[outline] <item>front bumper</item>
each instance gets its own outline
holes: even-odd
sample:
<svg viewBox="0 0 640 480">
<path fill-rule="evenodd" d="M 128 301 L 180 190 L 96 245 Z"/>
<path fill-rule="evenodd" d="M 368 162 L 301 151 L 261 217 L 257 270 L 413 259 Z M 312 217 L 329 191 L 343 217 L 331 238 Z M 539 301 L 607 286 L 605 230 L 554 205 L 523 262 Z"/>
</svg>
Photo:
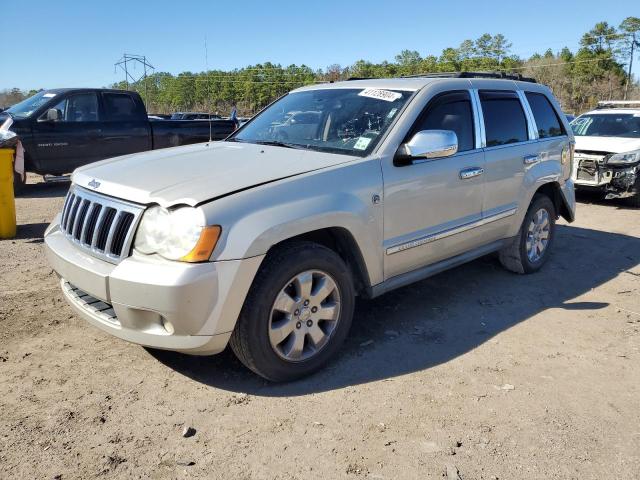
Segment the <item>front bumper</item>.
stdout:
<svg viewBox="0 0 640 480">
<path fill-rule="evenodd" d="M 116 265 L 98 259 L 78 248 L 59 230 L 57 217 L 45 233 L 46 254 L 51 265 L 61 278 L 61 284 L 64 295 L 77 314 L 93 325 L 119 338 L 145 346 L 194 354 L 212 354 L 221 352 L 227 344 L 247 293 L 263 257 L 259 256 L 247 259 L 193 264 L 168 261 L 155 256 L 132 255 Z"/>
<path fill-rule="evenodd" d="M 640 167 L 637 165 L 627 166 L 619 165 L 613 166 L 607 165 L 600 157 L 596 158 L 586 157 L 584 158 L 576 158 L 576 164 L 573 170 L 574 174 L 574 183 L 577 188 L 587 190 L 597 190 L 607 193 L 606 198 L 620 198 L 631 197 L 637 193 L 640 180 Z"/>
</svg>

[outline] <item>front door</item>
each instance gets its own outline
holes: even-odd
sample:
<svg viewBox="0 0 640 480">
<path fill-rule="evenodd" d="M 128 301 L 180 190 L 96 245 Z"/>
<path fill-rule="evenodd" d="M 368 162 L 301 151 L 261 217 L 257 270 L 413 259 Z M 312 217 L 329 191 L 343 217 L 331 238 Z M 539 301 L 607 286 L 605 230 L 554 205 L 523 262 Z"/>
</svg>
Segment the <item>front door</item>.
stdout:
<svg viewBox="0 0 640 480">
<path fill-rule="evenodd" d="M 34 123 L 33 130 L 36 156 L 41 169 L 50 173 L 59 174 L 69 173 L 78 167 L 99 159 L 99 146 L 101 138 L 101 132 L 99 120 L 98 98 L 96 92 L 85 92 L 71 95 L 61 100 L 50 110 L 55 109 L 58 114 L 52 115 L 46 112 Z"/>
<path fill-rule="evenodd" d="M 409 140 L 417 131 L 438 129 L 455 131 L 458 139 L 458 153 L 452 156 L 433 159 L 416 160 L 409 164 L 398 165 L 393 162 L 383 162 L 384 190 L 384 260 L 385 280 L 395 276 L 467 251 L 477 245 L 476 231 L 471 227 L 482 218 L 484 179 L 484 153 L 477 143 L 474 128 L 474 115 L 469 91 L 463 90 L 441 94 L 432 99 L 418 118 L 405 140 Z"/>
</svg>

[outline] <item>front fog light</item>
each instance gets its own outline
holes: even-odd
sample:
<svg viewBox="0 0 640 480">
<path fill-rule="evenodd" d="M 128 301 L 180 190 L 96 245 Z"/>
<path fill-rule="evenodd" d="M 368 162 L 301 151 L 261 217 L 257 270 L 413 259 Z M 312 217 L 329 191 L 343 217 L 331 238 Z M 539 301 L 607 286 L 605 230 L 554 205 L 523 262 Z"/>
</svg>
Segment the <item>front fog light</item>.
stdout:
<svg viewBox="0 0 640 480">
<path fill-rule="evenodd" d="M 162 325 L 167 333 L 170 335 L 172 335 L 176 332 L 175 331 L 174 327 L 171 322 L 162 317 Z"/>
</svg>

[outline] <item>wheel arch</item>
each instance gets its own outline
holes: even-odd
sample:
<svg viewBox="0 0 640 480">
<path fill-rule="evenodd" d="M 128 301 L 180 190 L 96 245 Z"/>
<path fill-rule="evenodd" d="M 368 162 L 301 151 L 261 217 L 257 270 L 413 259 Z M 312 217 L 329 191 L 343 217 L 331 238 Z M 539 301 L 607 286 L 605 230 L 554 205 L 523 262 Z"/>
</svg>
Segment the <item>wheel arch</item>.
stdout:
<svg viewBox="0 0 640 480">
<path fill-rule="evenodd" d="M 364 294 L 371 285 L 371 280 L 368 269 L 361 250 L 353 234 L 346 228 L 338 226 L 333 226 L 310 231 L 290 237 L 272 245 L 267 252 L 267 256 L 276 249 L 297 241 L 308 241 L 322 245 L 332 250 L 338 254 L 347 265 L 352 273 L 354 282 L 354 288 L 358 294 Z"/>
<path fill-rule="evenodd" d="M 536 194 L 541 194 L 547 196 L 553 202 L 557 215 L 562 217 L 569 222 L 573 222 L 575 217 L 573 211 L 564 196 L 560 185 L 557 181 L 545 183 L 539 186 L 534 193 L 531 200 L 532 201 Z"/>
</svg>

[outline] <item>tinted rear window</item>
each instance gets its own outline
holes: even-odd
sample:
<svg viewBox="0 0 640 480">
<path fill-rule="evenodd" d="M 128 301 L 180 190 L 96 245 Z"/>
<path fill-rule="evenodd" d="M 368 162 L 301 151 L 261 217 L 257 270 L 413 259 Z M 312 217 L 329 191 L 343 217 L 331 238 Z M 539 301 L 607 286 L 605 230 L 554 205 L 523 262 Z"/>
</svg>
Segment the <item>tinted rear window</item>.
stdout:
<svg viewBox="0 0 640 480">
<path fill-rule="evenodd" d="M 521 104 L 519 98 L 515 92 L 507 91 L 480 91 L 480 96 L 485 126 L 487 147 L 502 145 L 520 142 L 528 140 L 527 125 L 525 114 Z"/>
<path fill-rule="evenodd" d="M 105 93 L 103 97 L 105 104 L 105 108 L 107 116 L 110 120 L 132 120 L 137 119 L 137 110 L 136 105 L 132 98 L 128 94 Z"/>
<path fill-rule="evenodd" d="M 545 95 L 536 93 L 527 92 L 526 96 L 533 114 L 540 138 L 546 138 L 560 136 L 565 133 L 554 109 Z"/>
</svg>

